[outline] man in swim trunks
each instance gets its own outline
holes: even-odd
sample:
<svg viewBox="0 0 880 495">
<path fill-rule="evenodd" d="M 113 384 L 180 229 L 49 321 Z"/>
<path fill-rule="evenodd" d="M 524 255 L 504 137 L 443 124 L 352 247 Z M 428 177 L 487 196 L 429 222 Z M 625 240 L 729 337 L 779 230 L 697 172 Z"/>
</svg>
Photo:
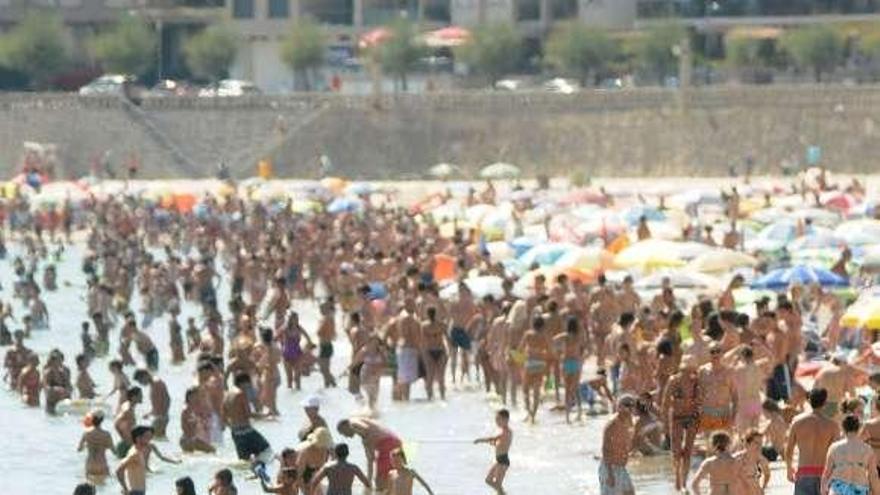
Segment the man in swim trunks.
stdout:
<svg viewBox="0 0 880 495">
<path fill-rule="evenodd" d="M 459 355 L 461 355 L 461 379 L 469 375 L 469 353 L 471 349 L 472 336 L 468 332 L 468 324 L 478 311 L 470 290 L 464 282 L 460 282 L 458 286 L 458 299 L 451 304 L 448 313 L 451 319 L 451 327 L 449 336 L 450 342 L 452 381 L 456 382 L 456 371 Z"/>
<path fill-rule="evenodd" d="M 252 412 L 248 398 L 248 394 L 252 384 L 250 376 L 245 373 L 240 373 L 235 376 L 233 388 L 225 394 L 222 407 L 222 413 L 223 423 L 230 428 L 232 438 L 235 445 L 237 455 L 240 460 L 258 460 L 267 463 L 271 458 L 271 447 L 262 435 L 252 427 L 250 422 L 251 418 L 261 417 L 259 413 Z"/>
<path fill-rule="evenodd" d="M 367 477 L 371 482 L 375 479 L 376 491 L 381 492 L 387 490 L 389 483 L 389 475 L 392 468 L 391 459 L 391 452 L 401 447 L 402 443 L 398 436 L 380 424 L 370 419 L 358 417 L 353 417 L 339 422 L 337 428 L 340 434 L 350 438 L 356 436 L 361 437 L 367 461 Z"/>
<path fill-rule="evenodd" d="M 838 438 L 840 431 L 838 425 L 826 417 L 821 412 L 827 402 L 827 393 L 824 389 L 814 388 L 808 393 L 808 399 L 812 410 L 808 413 L 803 413 L 796 417 L 790 426 L 785 448 L 785 458 L 788 481 L 795 483 L 794 495 L 820 495 L 821 478 L 823 471 L 829 446 Z M 795 448 L 798 452 L 798 467 L 796 471 L 793 467 Z"/>
<path fill-rule="evenodd" d="M 700 378 L 700 387 L 703 394 L 701 402 L 702 406 L 700 422 L 700 430 L 708 435 L 715 431 L 730 429 L 736 412 L 737 400 L 736 389 L 730 369 L 722 363 L 723 350 L 720 344 L 714 342 L 709 348 L 710 362 L 701 367 L 699 374 Z"/>
<path fill-rule="evenodd" d="M 409 401 L 411 384 L 419 378 L 419 364 L 421 344 L 421 327 L 419 322 L 416 318 L 415 298 L 407 297 L 404 302 L 404 306 L 396 319 L 398 339 L 397 344 L 397 382 L 399 389 L 399 396 L 402 401 Z"/>
<path fill-rule="evenodd" d="M 856 372 L 846 361 L 842 356 L 833 356 L 828 363 L 824 364 L 816 375 L 814 383 L 814 388 L 821 388 L 827 391 L 828 398 L 821 413 L 831 420 L 837 421 L 840 417 L 840 405 L 844 400 L 848 391 L 853 391 L 856 387 Z"/>
<path fill-rule="evenodd" d="M 623 395 L 618 399 L 616 410 L 604 427 L 602 443 L 602 453 L 598 473 L 601 495 L 635 495 L 635 489 L 626 467 L 632 447 L 633 433 L 633 425 L 632 414 L 636 404 L 636 399 L 629 395 Z"/>
<path fill-rule="evenodd" d="M 151 410 L 147 416 L 153 419 L 152 426 L 155 438 L 162 439 L 166 438 L 166 430 L 169 420 L 169 412 L 171 399 L 164 381 L 153 375 L 147 369 L 138 369 L 133 376 L 134 380 L 143 386 L 150 388 L 150 396 Z"/>
<path fill-rule="evenodd" d="M 701 411 L 701 402 L 703 394 L 700 388 L 700 381 L 695 359 L 691 356 L 687 356 L 682 361 L 678 372 L 668 380 L 661 403 L 662 418 L 669 432 L 675 475 L 676 492 L 685 489 L 693 447 L 698 428 Z"/>
</svg>

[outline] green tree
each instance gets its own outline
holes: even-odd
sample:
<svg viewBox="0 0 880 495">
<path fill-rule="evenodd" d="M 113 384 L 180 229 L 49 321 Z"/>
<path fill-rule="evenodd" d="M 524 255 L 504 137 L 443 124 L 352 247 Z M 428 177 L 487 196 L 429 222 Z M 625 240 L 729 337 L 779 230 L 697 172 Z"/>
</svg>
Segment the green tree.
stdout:
<svg viewBox="0 0 880 495">
<path fill-rule="evenodd" d="M 104 69 L 111 72 L 139 76 L 144 74 L 153 66 L 156 59 L 156 50 L 158 39 L 156 33 L 150 25 L 141 18 L 133 15 L 126 15 L 107 32 L 97 35 L 91 42 L 91 46 L 97 59 L 101 62 Z"/>
<path fill-rule="evenodd" d="M 303 81 L 303 88 L 308 91 L 311 87 L 310 70 L 320 67 L 324 63 L 325 49 L 325 42 L 323 33 L 320 27 L 308 18 L 296 22 L 284 41 L 281 48 L 281 60 L 292 69 L 297 81 Z"/>
<path fill-rule="evenodd" d="M 554 29 L 549 38 L 546 46 L 545 59 L 548 64 L 558 70 L 565 72 L 568 76 L 577 78 L 585 87 L 590 76 L 598 77 L 619 54 L 619 48 L 616 42 L 604 31 L 586 26 L 578 22 L 567 22 Z"/>
<path fill-rule="evenodd" d="M 473 71 L 486 77 L 490 85 L 494 87 L 495 83 L 505 74 L 515 69 L 519 63 L 521 54 L 522 39 L 514 27 L 508 23 L 497 23 L 478 27 L 473 32 L 469 41 L 456 49 L 456 56 L 470 67 Z"/>
<path fill-rule="evenodd" d="M 214 82 L 225 77 L 236 56 L 237 48 L 236 34 L 224 26 L 216 25 L 207 28 L 189 38 L 184 45 L 184 53 L 187 66 L 196 77 Z"/>
<path fill-rule="evenodd" d="M 639 70 L 648 77 L 655 77 L 662 85 L 666 77 L 677 75 L 679 62 L 676 48 L 683 42 L 689 42 L 687 32 L 680 25 L 672 23 L 655 26 L 647 31 L 642 38 L 637 40 L 634 47 L 636 64 Z"/>
<path fill-rule="evenodd" d="M 415 26 L 410 22 L 404 19 L 396 19 L 387 28 L 390 33 L 390 37 L 374 48 L 373 54 L 384 72 L 393 75 L 395 82 L 403 91 L 407 91 L 407 74 L 411 72 L 420 59 L 426 52 L 424 45 L 418 41 Z"/>
<path fill-rule="evenodd" d="M 821 82 L 823 73 L 831 73 L 842 60 L 843 56 L 844 41 L 840 33 L 830 27 L 817 25 L 813 27 L 808 27 L 791 30 L 785 34 L 781 41 L 781 46 L 797 66 L 803 69 L 812 70 L 816 82 Z"/>
<path fill-rule="evenodd" d="M 68 54 L 66 48 L 65 29 L 59 17 L 42 13 L 30 11 L 25 17 L 22 22 L 0 38 L 0 59 L 6 67 L 24 74 L 29 78 L 30 86 L 36 89 L 47 89 L 52 76 L 62 70 L 68 61 Z"/>
</svg>

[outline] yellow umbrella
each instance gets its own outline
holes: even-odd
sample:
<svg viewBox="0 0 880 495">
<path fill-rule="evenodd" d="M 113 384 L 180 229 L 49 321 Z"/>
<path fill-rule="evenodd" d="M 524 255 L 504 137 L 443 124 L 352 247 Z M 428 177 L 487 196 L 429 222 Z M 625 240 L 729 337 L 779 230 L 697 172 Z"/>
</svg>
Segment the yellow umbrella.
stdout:
<svg viewBox="0 0 880 495">
<path fill-rule="evenodd" d="M 614 259 L 614 266 L 624 269 L 631 268 L 640 268 L 644 271 L 651 271 L 662 268 L 684 267 L 685 263 L 682 258 L 679 243 L 659 240 L 646 240 L 629 245 L 618 253 Z"/>
<path fill-rule="evenodd" d="M 337 195 L 341 194 L 344 191 L 348 184 L 347 180 L 337 177 L 328 177 L 321 180 L 320 183 L 322 186 L 329 190 L 333 193 Z"/>
<path fill-rule="evenodd" d="M 854 328 L 865 328 L 871 330 L 875 330 L 880 329 L 880 299 L 869 299 L 861 302 L 857 302 L 848 308 L 840 320 L 840 324 L 845 327 Z"/>
<path fill-rule="evenodd" d="M 699 255 L 688 264 L 688 269 L 703 273 L 724 273 L 736 268 L 747 267 L 753 267 L 757 265 L 758 260 L 752 256 L 741 252 L 723 248 L 719 248 Z"/>
</svg>

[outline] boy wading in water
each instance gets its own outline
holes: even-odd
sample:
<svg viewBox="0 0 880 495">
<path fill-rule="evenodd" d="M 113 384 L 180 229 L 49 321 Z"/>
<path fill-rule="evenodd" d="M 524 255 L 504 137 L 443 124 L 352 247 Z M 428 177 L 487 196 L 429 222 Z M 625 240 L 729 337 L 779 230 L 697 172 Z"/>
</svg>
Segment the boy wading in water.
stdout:
<svg viewBox="0 0 880 495">
<path fill-rule="evenodd" d="M 503 483 L 506 473 L 510 465 L 509 452 L 511 446 L 513 433 L 509 426 L 509 410 L 503 409 L 496 413 L 495 422 L 499 429 L 498 433 L 494 436 L 475 439 L 474 444 L 486 443 L 495 446 L 495 462 L 490 469 L 485 480 L 486 484 L 495 489 L 498 494 L 504 494 Z"/>
<path fill-rule="evenodd" d="M 334 450 L 334 454 L 336 461 L 327 464 L 319 470 L 310 484 L 308 493 L 319 493 L 318 486 L 325 477 L 329 483 L 326 495 L 351 495 L 353 482 L 356 477 L 368 490 L 372 488 L 370 481 L 364 474 L 359 467 L 347 461 L 349 450 L 347 444 L 341 443 L 335 446 Z"/>
<path fill-rule="evenodd" d="M 131 434 L 133 445 L 126 456 L 121 462 L 116 469 L 116 476 L 122 488 L 123 495 L 146 495 L 146 482 L 147 464 L 146 457 L 150 448 L 152 436 L 152 428 L 145 426 L 137 426 L 132 429 Z"/>
<path fill-rule="evenodd" d="M 399 448 L 392 451 L 392 465 L 390 495 L 412 495 L 414 481 L 418 481 L 422 485 L 429 495 L 433 495 L 433 491 L 419 474 L 414 470 L 408 467 L 404 451 Z"/>
</svg>

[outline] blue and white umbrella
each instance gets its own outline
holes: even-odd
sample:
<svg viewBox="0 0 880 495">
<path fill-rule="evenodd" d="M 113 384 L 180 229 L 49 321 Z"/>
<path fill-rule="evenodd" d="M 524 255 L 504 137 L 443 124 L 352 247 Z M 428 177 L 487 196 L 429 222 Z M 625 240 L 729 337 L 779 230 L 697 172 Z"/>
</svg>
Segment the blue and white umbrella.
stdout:
<svg viewBox="0 0 880 495">
<path fill-rule="evenodd" d="M 348 212 L 356 212 L 362 210 L 363 206 L 363 202 L 357 198 L 345 197 L 340 197 L 332 201 L 327 207 L 327 212 L 334 214 Z"/>
<path fill-rule="evenodd" d="M 623 218 L 628 224 L 633 225 L 638 224 L 641 218 L 645 217 L 647 221 L 662 221 L 666 220 L 666 214 L 658 209 L 654 207 L 642 205 L 638 205 L 631 208 L 623 213 Z"/>
<path fill-rule="evenodd" d="M 787 268 L 776 269 L 757 279 L 752 284 L 752 288 L 757 289 L 783 290 L 794 284 L 807 285 L 818 284 L 824 287 L 845 287 L 849 285 L 846 279 L 828 270 L 807 265 L 798 265 Z"/>
</svg>

